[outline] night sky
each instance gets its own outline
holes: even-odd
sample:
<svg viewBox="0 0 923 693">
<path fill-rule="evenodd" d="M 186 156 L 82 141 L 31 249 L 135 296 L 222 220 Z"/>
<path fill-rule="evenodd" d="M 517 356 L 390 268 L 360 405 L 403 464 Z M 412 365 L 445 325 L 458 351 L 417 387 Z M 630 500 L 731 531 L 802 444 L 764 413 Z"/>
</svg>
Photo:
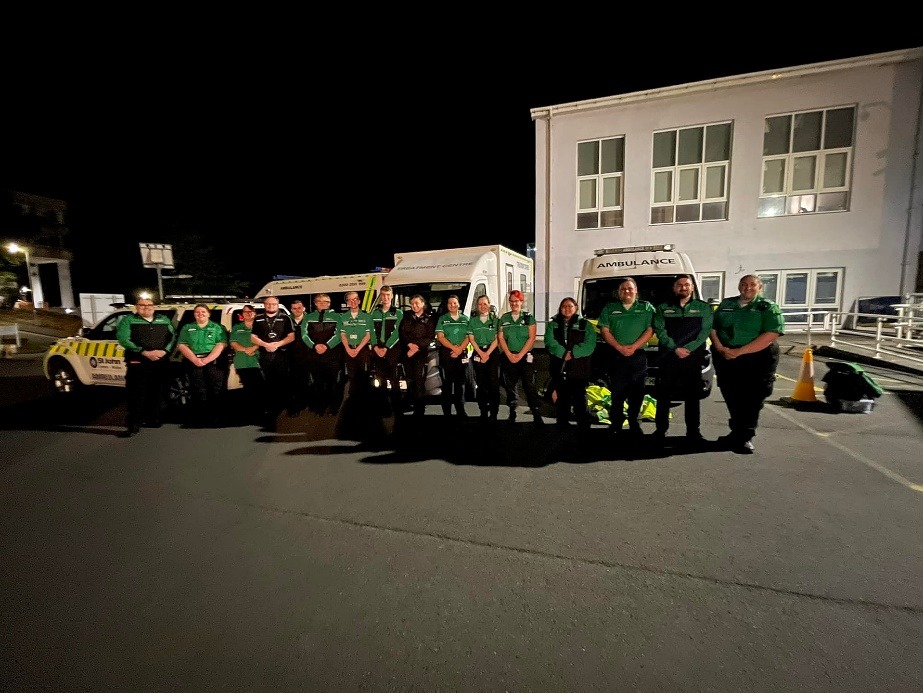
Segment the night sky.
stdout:
<svg viewBox="0 0 923 693">
<path fill-rule="evenodd" d="M 156 286 L 156 273 L 142 268 L 137 242 L 166 242 L 171 233 L 196 233 L 211 241 L 230 270 L 244 277 L 252 294 L 275 274 L 307 276 L 361 272 L 393 264 L 393 252 L 500 243 L 522 252 L 534 239 L 534 128 L 529 109 L 726 76 L 923 45 L 918 36 L 905 40 L 876 33 L 872 38 L 769 51 L 763 40 L 695 50 L 695 57 L 665 69 L 636 67 L 657 61 L 650 51 L 579 50 L 553 56 L 535 50 L 480 47 L 468 61 L 444 46 L 436 56 L 369 57 L 335 72 L 323 60 L 297 77 L 267 59 L 253 64 L 242 58 L 224 57 L 219 64 L 199 55 L 195 62 L 166 68 L 151 61 L 127 74 L 108 61 L 79 60 L 43 78 L 17 84 L 2 164 L 2 187 L 67 200 L 75 255 L 74 292 L 130 293 L 140 285 Z M 612 66 L 587 75 L 586 64 Z"/>
</svg>

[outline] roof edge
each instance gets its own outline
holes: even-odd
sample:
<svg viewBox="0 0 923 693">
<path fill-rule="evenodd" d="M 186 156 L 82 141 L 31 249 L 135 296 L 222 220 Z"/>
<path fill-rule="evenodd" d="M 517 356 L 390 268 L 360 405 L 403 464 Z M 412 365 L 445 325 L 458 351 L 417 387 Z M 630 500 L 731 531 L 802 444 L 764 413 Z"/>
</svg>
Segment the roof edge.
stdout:
<svg viewBox="0 0 923 693">
<path fill-rule="evenodd" d="M 704 91 L 712 91 L 719 88 L 755 84 L 782 79 L 788 79 L 858 67 L 865 67 L 909 62 L 923 58 L 923 47 L 918 47 L 868 55 L 763 71 L 730 76 L 594 99 L 584 100 L 530 109 L 532 120 L 547 119 L 553 116 L 597 109 L 618 105 Z"/>
</svg>

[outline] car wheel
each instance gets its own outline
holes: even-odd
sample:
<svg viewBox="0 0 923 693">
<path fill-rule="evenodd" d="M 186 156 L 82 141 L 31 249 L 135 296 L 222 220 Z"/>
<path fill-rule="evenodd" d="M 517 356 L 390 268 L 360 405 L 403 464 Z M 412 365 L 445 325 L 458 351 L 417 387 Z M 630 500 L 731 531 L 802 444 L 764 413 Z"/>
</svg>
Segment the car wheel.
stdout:
<svg viewBox="0 0 923 693">
<path fill-rule="evenodd" d="M 54 392 L 60 395 L 71 395 L 75 393 L 82 387 L 82 383 L 78 379 L 72 367 L 64 361 L 59 360 L 53 363 L 50 371 Z"/>
<path fill-rule="evenodd" d="M 182 372 L 177 372 L 171 376 L 169 383 L 167 403 L 168 407 L 176 411 L 181 411 L 188 407 L 191 401 L 191 389 L 189 379 L 187 374 Z"/>
</svg>

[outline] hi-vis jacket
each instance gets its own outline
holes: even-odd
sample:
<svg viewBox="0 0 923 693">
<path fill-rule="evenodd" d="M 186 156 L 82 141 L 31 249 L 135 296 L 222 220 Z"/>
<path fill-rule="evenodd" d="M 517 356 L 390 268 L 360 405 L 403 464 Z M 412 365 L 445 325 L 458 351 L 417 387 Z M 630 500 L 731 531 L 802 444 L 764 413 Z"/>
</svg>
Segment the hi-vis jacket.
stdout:
<svg viewBox="0 0 923 693">
<path fill-rule="evenodd" d="M 302 321 L 302 339 L 309 349 L 313 350 L 316 344 L 324 344 L 329 348 L 333 348 L 340 344 L 339 328 L 340 324 L 339 315 L 331 310 L 313 311 L 305 315 Z"/>
</svg>

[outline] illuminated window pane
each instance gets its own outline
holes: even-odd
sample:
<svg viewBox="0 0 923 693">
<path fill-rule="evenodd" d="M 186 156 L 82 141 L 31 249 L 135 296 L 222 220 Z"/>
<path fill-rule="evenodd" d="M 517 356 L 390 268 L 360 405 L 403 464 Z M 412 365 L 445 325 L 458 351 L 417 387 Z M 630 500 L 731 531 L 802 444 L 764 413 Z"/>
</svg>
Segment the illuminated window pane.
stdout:
<svg viewBox="0 0 923 693">
<path fill-rule="evenodd" d="M 695 169 L 684 169 L 679 172 L 679 182 L 678 201 L 684 201 L 697 200 L 699 196 L 699 171 L 696 167 Z"/>
<path fill-rule="evenodd" d="M 621 205 L 621 176 L 611 176 L 603 179 L 602 204 L 603 207 L 613 207 Z"/>
<path fill-rule="evenodd" d="M 597 184 L 595 179 L 590 179 L 586 180 L 582 180 L 578 182 L 579 188 L 579 210 L 596 209 L 596 188 Z"/>
<path fill-rule="evenodd" d="M 815 186 L 816 156 L 809 156 L 795 157 L 793 161 L 793 168 L 792 191 L 807 190 L 813 190 Z"/>
<path fill-rule="evenodd" d="M 776 274 L 759 274 L 758 276 L 763 285 L 762 291 L 762 295 L 769 300 L 776 301 L 777 292 L 778 278 Z"/>
<path fill-rule="evenodd" d="M 808 277 L 807 273 L 788 273 L 785 278 L 785 295 L 784 304 L 788 306 L 797 305 L 806 305 L 807 301 L 807 297 Z"/>
<path fill-rule="evenodd" d="M 816 196 L 810 193 L 809 195 L 791 196 L 787 198 L 787 210 L 788 214 L 797 214 L 815 212 Z"/>
<path fill-rule="evenodd" d="M 818 272 L 815 281 L 815 292 L 814 303 L 818 304 L 827 305 L 835 304 L 836 302 L 838 279 L 839 273 L 835 272 Z"/>
<path fill-rule="evenodd" d="M 773 197 L 771 198 L 761 198 L 759 202 L 758 217 L 762 218 L 778 216 L 784 215 L 785 207 L 785 197 Z"/>
<path fill-rule="evenodd" d="M 764 161 L 763 180 L 763 194 L 767 194 L 780 193 L 784 191 L 785 169 L 786 159 L 772 159 Z"/>
<path fill-rule="evenodd" d="M 663 171 L 654 173 L 654 203 L 663 203 L 672 201 L 672 188 L 673 178 L 672 171 Z"/>
<path fill-rule="evenodd" d="M 826 155 L 824 163 L 823 188 L 831 188 L 844 187 L 846 183 L 846 175 L 847 153 L 835 153 Z"/>
<path fill-rule="evenodd" d="M 705 179 L 705 199 L 709 199 L 722 198 L 726 196 L 725 187 L 725 178 L 726 166 L 710 166 L 706 168 Z"/>
</svg>

